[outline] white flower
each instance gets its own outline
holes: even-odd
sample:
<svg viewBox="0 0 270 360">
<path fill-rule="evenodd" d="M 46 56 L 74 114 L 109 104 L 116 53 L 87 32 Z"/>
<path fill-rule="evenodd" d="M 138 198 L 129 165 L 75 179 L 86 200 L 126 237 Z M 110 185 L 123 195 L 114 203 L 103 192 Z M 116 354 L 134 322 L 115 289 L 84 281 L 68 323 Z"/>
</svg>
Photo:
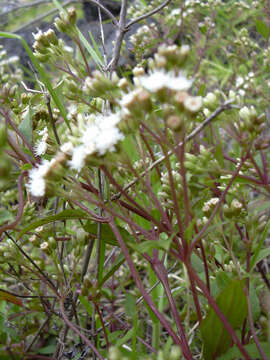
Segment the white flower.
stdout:
<svg viewBox="0 0 270 360">
<path fill-rule="evenodd" d="M 100 115 L 93 119 L 93 116 L 84 117 L 84 122 L 90 123 L 82 125 L 83 129 L 83 133 L 81 138 L 79 140 L 79 145 L 73 148 L 72 143 L 66 143 L 61 147 L 61 151 L 72 155 L 71 160 L 67 162 L 71 168 L 77 171 L 81 171 L 86 162 L 87 158 L 92 155 L 97 154 L 102 156 L 108 151 L 114 151 L 117 143 L 124 138 L 123 134 L 118 129 L 117 125 L 121 119 L 120 114 L 110 114 L 105 116 Z"/>
<path fill-rule="evenodd" d="M 242 208 L 242 205 L 238 200 L 234 199 L 231 204 L 231 207 L 237 210 Z"/>
<path fill-rule="evenodd" d="M 46 160 L 44 160 L 42 164 L 38 165 L 38 167 L 34 168 L 33 169 L 29 171 L 29 182 L 27 185 L 27 187 L 32 195 L 36 197 L 41 197 L 45 195 L 45 191 L 46 187 L 45 177 L 47 174 L 50 168 L 50 161 Z"/>
<path fill-rule="evenodd" d="M 60 150 L 65 154 L 71 155 L 73 151 L 73 144 L 70 142 L 66 142 L 68 143 L 63 143 L 65 144 L 61 145 Z"/>
<path fill-rule="evenodd" d="M 165 73 L 165 72 L 161 70 L 158 70 L 147 76 L 143 76 L 139 78 L 140 80 L 141 85 L 148 90 L 152 92 L 156 92 L 162 89 L 166 88 L 177 91 L 180 91 L 189 89 L 192 84 L 192 80 L 188 80 L 183 74 L 176 75 L 172 72 Z"/>
<path fill-rule="evenodd" d="M 44 242 L 40 245 L 40 249 L 43 251 L 46 251 L 49 247 L 49 243 L 48 242 Z"/>
<path fill-rule="evenodd" d="M 43 130 L 39 131 L 39 135 L 43 136 L 42 137 L 35 145 L 34 147 L 34 151 L 35 155 L 40 156 L 45 154 L 47 149 L 48 130 L 48 129 L 46 126 Z"/>
<path fill-rule="evenodd" d="M 81 145 L 74 148 L 72 156 L 72 158 L 68 163 L 71 168 L 79 172 L 83 167 L 85 165 L 86 151 L 85 153 L 84 145 Z"/>
<path fill-rule="evenodd" d="M 41 39 L 44 35 L 42 31 L 40 29 L 36 34 L 32 33 L 33 36 L 36 41 L 40 41 Z"/>
<path fill-rule="evenodd" d="M 242 85 L 243 85 L 244 81 L 243 77 L 239 76 L 236 78 L 236 86 L 239 87 Z"/>
<path fill-rule="evenodd" d="M 200 96 L 195 97 L 191 96 L 188 96 L 184 101 L 184 107 L 189 111 L 192 113 L 196 113 L 201 109 L 202 105 L 202 97 Z"/>
</svg>

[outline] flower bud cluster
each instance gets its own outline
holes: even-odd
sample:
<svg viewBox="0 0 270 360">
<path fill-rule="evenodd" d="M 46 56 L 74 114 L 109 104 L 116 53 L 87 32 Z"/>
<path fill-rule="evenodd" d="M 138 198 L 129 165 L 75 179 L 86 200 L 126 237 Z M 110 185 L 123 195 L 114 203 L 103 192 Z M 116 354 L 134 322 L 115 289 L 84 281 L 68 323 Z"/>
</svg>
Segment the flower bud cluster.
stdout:
<svg viewBox="0 0 270 360">
<path fill-rule="evenodd" d="M 247 90 L 254 88 L 255 84 L 255 80 L 254 79 L 255 75 L 253 72 L 249 72 L 247 75 L 243 76 L 237 76 L 236 79 L 236 84 L 237 92 L 238 92 L 240 96 L 245 96 Z"/>
<path fill-rule="evenodd" d="M 161 191 L 158 192 L 158 196 L 161 202 L 162 206 L 163 206 L 168 209 L 173 209 L 174 207 L 174 203 L 172 199 L 172 191 L 169 176 L 170 175 L 166 172 L 167 173 L 162 173 L 161 180 Z M 182 184 L 182 180 L 181 176 L 178 171 L 173 170 L 172 173 L 174 184 L 174 189 L 177 197 L 179 198 L 182 196 L 183 192 Z"/>
<path fill-rule="evenodd" d="M 71 63 L 71 55 L 74 49 L 67 47 L 62 39 L 58 39 L 53 29 L 48 29 L 45 33 L 40 30 L 35 34 L 33 34 L 35 41 L 33 45 L 35 57 L 42 63 L 48 62 L 52 62 L 60 58 L 65 60 L 70 59 Z"/>
<path fill-rule="evenodd" d="M 265 114 L 258 115 L 256 110 L 253 106 L 249 107 L 245 106 L 239 110 L 239 119 L 235 124 L 237 128 L 240 133 L 247 132 L 247 134 L 253 137 L 256 136 L 262 132 L 265 127 Z"/>
<path fill-rule="evenodd" d="M 4 103 L 8 105 L 12 102 L 15 97 L 17 90 L 17 84 L 21 82 L 23 73 L 21 69 L 17 65 L 19 58 L 16 56 L 14 56 L 7 58 L 7 54 L 5 50 L 2 50 L 3 46 L 0 45 L 0 104 Z"/>
<path fill-rule="evenodd" d="M 220 200 L 218 197 L 213 197 L 215 198 L 212 198 L 206 202 L 204 204 L 202 210 L 207 218 L 208 217 L 209 217 L 213 211 Z"/>
<path fill-rule="evenodd" d="M 137 62 L 139 63 L 143 57 L 147 55 L 152 47 L 157 44 L 159 36 L 159 32 L 157 27 L 155 23 L 151 23 L 150 25 L 144 25 L 139 28 L 136 32 L 129 37 L 129 41 L 132 43 L 133 47 L 133 51 L 136 57 Z"/>
<path fill-rule="evenodd" d="M 112 73 L 112 78 L 111 80 L 107 78 L 104 74 L 99 71 L 94 71 L 93 73 L 93 77 L 87 77 L 84 82 L 83 88 L 83 92 L 88 95 L 94 97 L 111 98 L 109 97 L 112 97 L 111 91 L 112 92 L 118 88 L 117 84 L 118 86 L 119 79 L 116 73 Z"/>
<path fill-rule="evenodd" d="M 224 204 L 223 208 L 223 212 L 224 216 L 230 219 L 232 218 L 236 218 L 243 217 L 245 214 L 245 210 L 242 203 L 236 199 L 234 199 L 228 204 Z"/>
<path fill-rule="evenodd" d="M 200 148 L 200 153 L 195 155 L 196 154 L 186 153 L 185 157 L 185 161 L 184 164 L 185 168 L 193 174 L 200 175 L 207 173 L 218 174 L 220 173 L 220 169 L 219 165 L 217 161 L 213 156 L 212 152 L 208 149 L 201 145 Z"/>
<path fill-rule="evenodd" d="M 65 33 L 72 37 L 77 35 L 76 23 L 77 19 L 77 14 L 75 8 L 70 8 L 66 10 L 68 11 L 62 12 L 60 13 L 60 17 L 56 19 L 54 24 L 58 31 L 64 33 Z"/>
<path fill-rule="evenodd" d="M 242 28 L 238 33 L 236 38 L 233 43 L 236 46 L 241 49 L 245 48 L 248 53 L 253 52 L 251 51 L 256 51 L 259 47 L 258 43 L 251 38 L 246 28 Z"/>
<path fill-rule="evenodd" d="M 7 261 L 11 261 L 15 259 L 17 259 L 18 263 L 20 263 L 21 257 L 21 255 L 19 251 L 12 241 L 9 239 L 8 239 L 4 242 L 0 243 L 0 262 L 2 263 L 6 263 Z"/>
</svg>

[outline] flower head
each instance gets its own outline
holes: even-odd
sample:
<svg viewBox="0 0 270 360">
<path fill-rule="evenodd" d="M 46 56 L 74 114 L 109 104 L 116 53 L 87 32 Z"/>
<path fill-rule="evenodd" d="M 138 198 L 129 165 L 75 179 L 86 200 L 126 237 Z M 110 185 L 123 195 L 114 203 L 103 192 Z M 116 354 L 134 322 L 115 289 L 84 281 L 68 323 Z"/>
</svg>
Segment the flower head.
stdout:
<svg viewBox="0 0 270 360">
<path fill-rule="evenodd" d="M 176 75 L 172 72 L 167 72 L 167 73 L 161 70 L 157 70 L 152 73 L 152 74 L 146 76 L 142 76 L 139 78 L 142 86 L 151 92 L 156 92 L 160 90 L 165 88 L 170 89 L 176 91 L 181 91 L 189 89 L 192 84 L 192 80 L 187 79 L 185 75 L 182 74 Z"/>
</svg>

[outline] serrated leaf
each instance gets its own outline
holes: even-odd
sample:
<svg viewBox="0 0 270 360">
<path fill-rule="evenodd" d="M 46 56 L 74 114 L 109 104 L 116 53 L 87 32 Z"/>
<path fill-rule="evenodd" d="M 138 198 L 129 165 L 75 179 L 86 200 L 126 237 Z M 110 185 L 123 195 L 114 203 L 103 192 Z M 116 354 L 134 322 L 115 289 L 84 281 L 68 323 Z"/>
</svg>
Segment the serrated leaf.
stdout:
<svg viewBox="0 0 270 360">
<path fill-rule="evenodd" d="M 18 130 L 23 134 L 30 144 L 32 143 L 32 114 L 33 116 L 32 108 L 28 106 L 28 107 L 23 116 L 23 119 L 18 127 Z"/>
<path fill-rule="evenodd" d="M 268 39 L 270 33 L 270 29 L 269 28 L 264 22 L 260 20 L 256 20 L 255 23 L 257 31 L 260 35 L 266 39 Z"/>
<path fill-rule="evenodd" d="M 203 354 L 205 360 L 214 360 L 220 355 L 226 352 L 230 347 L 232 339 L 230 335 L 221 321 L 213 309 L 210 308 L 200 326 L 201 334 L 204 346 Z M 242 324 L 247 315 L 247 300 L 244 291 L 244 284 L 242 280 L 232 280 L 229 284 L 216 298 L 216 303 L 230 324 L 233 329 L 239 328 Z M 210 334 L 215 334 L 215 336 L 211 336 Z"/>
<path fill-rule="evenodd" d="M 89 217 L 84 211 L 78 210 L 67 209 L 55 215 L 52 215 L 39 220 L 32 223 L 24 228 L 18 235 L 18 239 L 23 235 L 28 232 L 33 230 L 40 226 L 56 221 L 66 220 L 79 219 L 89 219 Z"/>
</svg>

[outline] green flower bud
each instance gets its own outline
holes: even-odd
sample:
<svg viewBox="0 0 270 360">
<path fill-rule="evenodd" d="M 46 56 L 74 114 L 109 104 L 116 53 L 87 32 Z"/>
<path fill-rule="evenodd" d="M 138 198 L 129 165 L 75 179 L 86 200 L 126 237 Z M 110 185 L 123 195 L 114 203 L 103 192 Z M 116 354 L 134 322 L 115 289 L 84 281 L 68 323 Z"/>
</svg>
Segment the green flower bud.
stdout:
<svg viewBox="0 0 270 360">
<path fill-rule="evenodd" d="M 203 100 L 203 105 L 207 107 L 207 108 L 211 110 L 215 110 L 215 109 L 218 105 L 218 99 L 216 95 L 217 94 L 212 93 L 208 93 L 204 99 Z"/>
<path fill-rule="evenodd" d="M 58 38 L 57 38 L 55 33 L 53 29 L 49 29 L 49 30 L 45 32 L 45 36 L 47 37 L 49 44 L 52 44 L 56 46 L 58 45 Z"/>
<path fill-rule="evenodd" d="M 62 19 L 58 18 L 56 18 L 54 24 L 58 31 L 64 33 L 68 32 L 67 31 L 68 26 L 66 24 Z"/>
</svg>

